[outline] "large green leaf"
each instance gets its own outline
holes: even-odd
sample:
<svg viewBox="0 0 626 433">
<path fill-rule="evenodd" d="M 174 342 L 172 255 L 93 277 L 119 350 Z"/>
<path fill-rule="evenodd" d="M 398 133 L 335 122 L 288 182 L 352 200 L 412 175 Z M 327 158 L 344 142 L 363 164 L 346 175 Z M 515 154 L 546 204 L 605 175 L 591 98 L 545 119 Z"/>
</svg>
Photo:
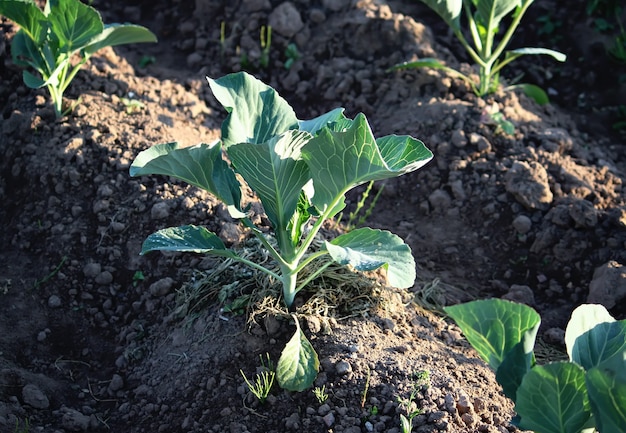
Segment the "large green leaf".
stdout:
<svg viewBox="0 0 626 433">
<path fill-rule="evenodd" d="M 303 391 L 311 387 L 316 377 L 319 370 L 319 360 L 316 352 L 302 331 L 296 317 L 294 316 L 296 327 L 296 331 L 283 350 L 279 359 L 276 370 L 276 377 L 281 388 L 291 391 Z"/>
<path fill-rule="evenodd" d="M 620 359 L 614 358 L 616 362 L 615 365 L 608 369 L 596 367 L 589 369 L 586 376 L 586 383 L 592 410 L 595 416 L 597 429 L 602 433 L 609 432 L 626 432 L 626 360 L 624 355 Z"/>
<path fill-rule="evenodd" d="M 38 44 L 42 43 L 46 35 L 47 24 L 46 23 L 46 17 L 33 0 L 0 0 L 0 14 L 13 21 L 34 41 Z"/>
<path fill-rule="evenodd" d="M 585 371 L 579 366 L 570 362 L 558 362 L 535 367 L 525 376 L 518 390 L 515 409 L 520 418 L 519 427 L 525 430 L 532 430 L 538 433 L 579 433 L 586 425 L 591 415 L 591 410 L 585 384 Z"/>
<path fill-rule="evenodd" d="M 626 321 L 620 321 L 618 322 L 606 322 L 597 324 L 594 328 L 584 333 L 577 338 L 572 349 L 572 361 L 577 363 L 587 370 L 591 368 L 601 366 L 603 363 L 616 356 L 622 358 L 626 351 Z"/>
<path fill-rule="evenodd" d="M 572 313 L 565 332 L 565 340 L 567 351 L 571 361 L 580 362 L 573 357 L 579 357 L 580 351 L 578 350 L 574 351 L 576 345 L 576 341 L 584 334 L 596 327 L 598 324 L 615 322 L 615 320 L 609 313 L 604 306 L 597 304 L 583 304 L 575 309 Z M 581 347 L 582 351 L 586 349 Z"/>
<path fill-rule="evenodd" d="M 301 158 L 301 148 L 312 136 L 307 132 L 295 130 L 290 130 L 281 135 L 270 138 L 267 142 L 261 144 L 239 143 L 228 148 L 228 154 L 236 171 L 241 174 L 248 184 L 257 194 L 263 205 L 265 211 L 276 232 L 285 231 L 295 211 L 304 185 L 309 181 L 310 177 L 307 165 Z"/>
<path fill-rule="evenodd" d="M 330 128 L 322 129 L 319 134 L 308 142 L 302 150 L 302 155 L 309 166 L 315 194 L 310 198 L 315 207 L 323 212 L 332 207 L 331 217 L 344 207 L 344 194 L 349 190 L 365 182 L 390 178 L 418 169 L 432 158 L 432 153 L 424 147 L 423 143 L 410 137 L 389 136 L 376 141 L 364 115 L 359 113 L 348 128 L 333 132 Z M 400 146 L 399 152 L 392 150 L 393 146 Z"/>
<path fill-rule="evenodd" d="M 281 134 L 290 129 L 297 129 L 298 121 L 292 108 L 274 89 L 244 71 L 230 74 L 215 80 L 207 77 L 211 89 L 215 97 L 225 108 L 229 114 L 222 124 L 222 139 L 225 149 L 236 143 L 250 143 L 257 144 L 266 142 L 271 138 Z"/>
<path fill-rule="evenodd" d="M 512 348 L 504 357 L 496 372 L 496 380 L 502 387 L 504 394 L 512 400 L 516 401 L 517 391 L 523 379 L 535 364 L 535 359 L 533 351 L 537 328 L 531 328 L 524 336 L 521 341 Z"/>
<path fill-rule="evenodd" d="M 187 226 L 173 227 L 160 230 L 148 236 L 142 245 L 141 255 L 153 251 L 190 252 L 199 253 L 212 253 L 224 256 L 235 256 L 235 253 L 227 249 L 219 237 L 202 226 L 186 225 Z"/>
<path fill-rule="evenodd" d="M 460 16 L 463 4 L 463 0 L 421 0 L 432 9 L 452 28 L 458 30 L 460 29 Z"/>
<path fill-rule="evenodd" d="M 522 0 L 471 0 L 474 2 L 478 12 L 476 17 L 479 24 L 480 24 L 486 28 L 488 28 L 490 22 L 493 29 L 497 27 L 502 18 L 518 7 L 522 6 Z"/>
<path fill-rule="evenodd" d="M 78 0 L 60 0 L 53 3 L 50 8 L 50 13 L 48 17 L 52 28 L 53 34 L 58 38 L 59 44 L 59 48 L 64 52 L 69 53 L 82 48 L 88 44 L 91 40 L 103 32 L 104 25 L 98 11 L 94 8 L 83 3 Z"/>
<path fill-rule="evenodd" d="M 541 319 L 538 313 L 533 309 L 525 305 L 499 299 L 491 299 L 474 301 L 444 308 L 445 312 L 457 323 L 470 343 L 482 358 L 493 368 L 496 372 L 506 356 L 521 342 L 527 351 L 532 350 Z M 527 358 L 517 360 L 526 364 Z M 525 357 L 533 355 L 529 353 L 524 353 Z"/>
<path fill-rule="evenodd" d="M 203 189 L 213 194 L 231 208 L 231 214 L 237 216 L 232 207 L 240 211 L 241 194 L 240 185 L 234 173 L 222 156 L 221 147 L 219 141 L 210 145 L 200 144 L 192 147 L 180 148 L 178 143 L 167 143 L 156 145 L 139 153 L 130 168 L 130 176 L 152 175 L 156 174 L 170 176 L 183 180 L 190 184 Z"/>
<path fill-rule="evenodd" d="M 369 271 L 377 269 L 382 266 L 386 269 L 388 282 L 391 286 L 401 288 L 408 288 L 413 285 L 416 277 L 415 262 L 409 246 L 405 244 L 401 238 L 390 232 L 366 227 L 354 230 L 339 236 L 329 242 L 325 242 L 326 247 L 332 258 L 337 262 L 344 265 L 350 265 L 360 271 Z"/>
<path fill-rule="evenodd" d="M 89 56 L 102 48 L 110 46 L 133 43 L 138 43 L 157 42 L 157 38 L 151 31 L 144 27 L 138 25 L 122 24 L 109 24 L 104 26 L 103 32 L 90 41 L 88 45 L 83 49 Z"/>
</svg>

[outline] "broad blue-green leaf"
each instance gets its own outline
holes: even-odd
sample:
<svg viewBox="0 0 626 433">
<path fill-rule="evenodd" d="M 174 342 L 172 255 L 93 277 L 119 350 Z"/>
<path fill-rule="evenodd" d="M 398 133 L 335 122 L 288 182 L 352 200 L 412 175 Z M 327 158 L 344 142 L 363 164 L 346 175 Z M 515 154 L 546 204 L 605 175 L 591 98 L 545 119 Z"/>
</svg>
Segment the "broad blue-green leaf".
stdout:
<svg viewBox="0 0 626 433">
<path fill-rule="evenodd" d="M 490 22 L 492 28 L 497 27 L 502 18 L 518 7 L 522 5 L 522 0 L 473 0 L 477 9 L 477 14 L 476 18 L 479 24 L 488 29 Z"/>
<path fill-rule="evenodd" d="M 458 30 L 460 29 L 460 16 L 463 4 L 463 0 L 421 0 L 432 9 L 451 27 Z"/>
<path fill-rule="evenodd" d="M 89 56 L 102 48 L 110 46 L 133 43 L 138 43 L 157 42 L 156 36 L 149 30 L 144 27 L 138 25 L 120 24 L 109 24 L 104 26 L 103 32 L 90 40 L 88 45 L 83 49 Z"/>
<path fill-rule="evenodd" d="M 236 143 L 250 143 L 257 144 L 266 142 L 271 138 L 281 134 L 290 129 L 297 129 L 298 121 L 292 108 L 274 89 L 244 71 L 230 74 L 215 80 L 207 77 L 211 89 L 215 97 L 224 107 L 229 114 L 222 124 L 222 139 L 225 149 Z"/>
<path fill-rule="evenodd" d="M 515 55 L 547 55 L 552 57 L 558 61 L 565 62 L 567 57 L 566 55 L 560 52 L 554 50 L 543 48 L 520 48 L 509 51 L 509 53 L 513 53 Z"/>
<path fill-rule="evenodd" d="M 603 433 L 608 432 L 626 432 L 626 361 L 622 357 L 621 364 L 618 368 L 607 369 L 595 367 L 587 371 L 586 382 L 588 392 L 592 411 L 595 416 L 597 430 Z"/>
<path fill-rule="evenodd" d="M 314 206 L 323 212 L 330 210 L 330 216 L 334 215 L 344 207 L 344 194 L 351 189 L 365 182 L 395 177 L 419 168 L 432 158 L 432 154 L 420 141 L 410 137 L 390 136 L 375 140 L 365 116 L 359 113 L 347 129 L 340 131 L 332 131 L 328 128 L 322 129 L 317 136 L 311 139 L 302 150 L 302 156 L 309 166 L 314 189 L 314 194 L 311 200 Z M 400 146 L 400 151 L 394 151 L 392 146 Z"/>
<path fill-rule="evenodd" d="M 295 130 L 290 130 L 279 136 L 274 136 L 264 143 L 260 144 L 241 143 L 233 145 L 228 148 L 228 154 L 236 171 L 241 174 L 248 184 L 257 194 L 263 205 L 264 209 L 276 232 L 285 230 L 295 211 L 303 187 L 310 179 L 309 171 L 306 164 L 301 158 L 301 148 L 312 136 L 307 132 Z"/>
<path fill-rule="evenodd" d="M 319 370 L 319 362 L 317 354 L 309 341 L 301 330 L 298 320 L 294 317 L 296 327 L 296 331 L 281 353 L 276 369 L 276 377 L 281 388 L 291 391 L 303 391 L 311 387 L 316 377 Z"/>
<path fill-rule="evenodd" d="M 28 35 L 28 37 L 37 43 L 41 43 L 45 39 L 46 25 L 46 17 L 33 0 L 2 0 L 0 3 L 0 14 L 14 22 Z"/>
<path fill-rule="evenodd" d="M 390 232 L 366 227 L 350 231 L 335 238 L 329 242 L 324 243 L 333 260 L 343 265 L 350 265 L 360 271 L 369 271 L 384 267 L 387 272 L 387 279 L 391 286 L 401 288 L 408 288 L 413 285 L 416 277 L 415 262 L 409 246 L 405 244 L 401 238 Z"/>
<path fill-rule="evenodd" d="M 609 313 L 604 306 L 596 304 L 583 304 L 574 310 L 568 323 L 565 334 L 565 341 L 567 350 L 570 360 L 578 362 L 578 351 L 575 352 L 576 341 L 584 334 L 596 327 L 598 324 L 615 322 L 615 320 Z"/>
<path fill-rule="evenodd" d="M 186 225 L 187 226 L 173 227 L 160 230 L 148 236 L 142 246 L 141 255 L 154 251 L 187 252 L 202 253 L 212 253 L 224 256 L 235 256 L 235 253 L 227 249 L 219 237 L 202 226 Z"/>
<path fill-rule="evenodd" d="M 78 1 L 57 1 L 51 8 L 48 16 L 54 35 L 59 39 L 59 48 L 64 52 L 70 53 L 84 47 L 95 37 L 102 33 L 104 25 L 98 11 L 92 7 Z"/>
<path fill-rule="evenodd" d="M 156 145 L 139 153 L 130 168 L 130 176 L 154 175 L 155 174 L 175 177 L 211 193 L 228 205 L 240 210 L 241 194 L 240 185 L 233 171 L 222 157 L 221 147 L 218 141 L 210 145 L 200 144 L 192 147 L 180 148 L 178 143 L 168 143 Z"/>
<path fill-rule="evenodd" d="M 623 359 L 623 354 L 626 353 L 626 321 L 620 321 L 618 322 L 610 322 L 600 323 L 577 338 L 572 349 L 572 361 L 577 363 L 587 370 L 593 367 L 603 366 L 603 363 L 615 356 L 619 357 Z"/>
<path fill-rule="evenodd" d="M 579 433 L 586 425 L 591 415 L 591 410 L 585 384 L 585 371 L 579 366 L 570 362 L 558 362 L 535 367 L 525 376 L 518 390 L 515 409 L 520 418 L 519 427 L 525 430 L 532 430 L 538 433 Z"/>
<path fill-rule="evenodd" d="M 538 313 L 533 309 L 525 305 L 499 299 L 491 299 L 487 300 L 479 300 L 444 308 L 445 312 L 457 323 L 470 343 L 482 358 L 497 372 L 506 355 L 521 342 L 526 350 L 532 350 L 541 319 Z M 518 361 L 526 363 L 526 358 Z"/>
<path fill-rule="evenodd" d="M 24 82 L 29 88 L 36 89 L 45 86 L 46 82 L 42 79 L 40 77 L 36 76 L 28 71 L 24 70 L 22 73 Z"/>
<path fill-rule="evenodd" d="M 496 371 L 496 380 L 501 386 L 505 395 L 515 402 L 518 389 L 523 379 L 535 364 L 535 358 L 533 352 L 534 343 L 536 336 L 537 328 L 531 328 L 518 344 L 515 345 L 504 357 L 501 364 Z"/>
<path fill-rule="evenodd" d="M 336 122 L 340 120 L 345 119 L 344 113 L 344 108 L 340 107 L 330 111 L 317 117 L 313 119 L 307 120 L 298 120 L 298 128 L 303 131 L 306 131 L 314 135 L 322 128 L 330 123 Z"/>
</svg>

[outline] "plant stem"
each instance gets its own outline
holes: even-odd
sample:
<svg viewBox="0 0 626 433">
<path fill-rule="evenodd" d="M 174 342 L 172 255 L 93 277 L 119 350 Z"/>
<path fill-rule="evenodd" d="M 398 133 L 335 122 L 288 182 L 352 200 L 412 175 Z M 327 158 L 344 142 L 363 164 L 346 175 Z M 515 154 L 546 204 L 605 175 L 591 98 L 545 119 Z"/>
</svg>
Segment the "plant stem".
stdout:
<svg viewBox="0 0 626 433">
<path fill-rule="evenodd" d="M 280 266 L 281 272 L 282 275 L 280 279 L 283 285 L 283 295 L 285 303 L 288 308 L 291 308 L 297 291 L 297 270 L 293 269 L 289 266 Z"/>
</svg>

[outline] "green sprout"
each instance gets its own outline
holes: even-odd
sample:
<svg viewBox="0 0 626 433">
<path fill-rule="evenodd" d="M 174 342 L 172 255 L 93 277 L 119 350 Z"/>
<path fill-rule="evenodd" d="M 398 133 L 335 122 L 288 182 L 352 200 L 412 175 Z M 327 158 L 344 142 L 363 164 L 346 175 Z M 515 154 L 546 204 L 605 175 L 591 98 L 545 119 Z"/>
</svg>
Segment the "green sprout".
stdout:
<svg viewBox="0 0 626 433">
<path fill-rule="evenodd" d="M 19 66 L 33 68 L 40 76 L 35 75 L 27 70 L 23 71 L 23 81 L 30 88 L 47 88 L 49 92 L 57 119 L 75 108 L 70 106 L 66 113 L 63 109 L 63 94 L 79 70 L 95 52 L 104 47 L 130 43 L 149 42 L 156 42 L 156 36 L 144 27 L 127 24 L 104 24 L 98 10 L 77 0 L 48 0 L 42 11 L 34 0 L 2 0 L 0 4 L 0 13 L 21 27 L 12 42 L 12 55 L 14 63 Z M 79 58 L 79 62 L 73 65 L 72 60 L 75 56 Z"/>
<path fill-rule="evenodd" d="M 298 60 L 301 56 L 301 55 L 295 43 L 289 43 L 285 50 L 285 54 L 286 60 L 284 64 L 285 69 L 289 70 L 293 66 L 294 62 Z"/>
<path fill-rule="evenodd" d="M 269 356 L 266 352 L 267 364 L 263 361 L 263 357 L 260 356 L 262 368 L 262 372 L 257 374 L 253 383 L 247 378 L 244 372 L 240 368 L 240 372 L 251 393 L 258 399 L 261 404 L 265 403 L 268 397 L 274 382 L 275 376 L 275 372 Z"/>
<path fill-rule="evenodd" d="M 324 384 L 321 388 L 319 387 L 315 387 L 312 391 L 316 398 L 319 404 L 323 404 L 328 398 L 328 394 L 325 388 Z"/>
</svg>

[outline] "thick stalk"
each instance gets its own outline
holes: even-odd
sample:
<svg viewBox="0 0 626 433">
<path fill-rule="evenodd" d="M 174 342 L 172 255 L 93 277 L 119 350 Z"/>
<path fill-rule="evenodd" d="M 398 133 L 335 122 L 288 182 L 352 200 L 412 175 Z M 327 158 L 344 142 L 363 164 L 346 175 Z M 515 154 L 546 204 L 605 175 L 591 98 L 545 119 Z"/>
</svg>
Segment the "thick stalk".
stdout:
<svg viewBox="0 0 626 433">
<path fill-rule="evenodd" d="M 291 307 L 294 301 L 295 296 L 297 292 L 297 279 L 298 271 L 289 266 L 280 265 L 281 275 L 281 279 L 283 287 L 283 295 L 285 303 L 288 308 L 292 308 Z"/>
</svg>

